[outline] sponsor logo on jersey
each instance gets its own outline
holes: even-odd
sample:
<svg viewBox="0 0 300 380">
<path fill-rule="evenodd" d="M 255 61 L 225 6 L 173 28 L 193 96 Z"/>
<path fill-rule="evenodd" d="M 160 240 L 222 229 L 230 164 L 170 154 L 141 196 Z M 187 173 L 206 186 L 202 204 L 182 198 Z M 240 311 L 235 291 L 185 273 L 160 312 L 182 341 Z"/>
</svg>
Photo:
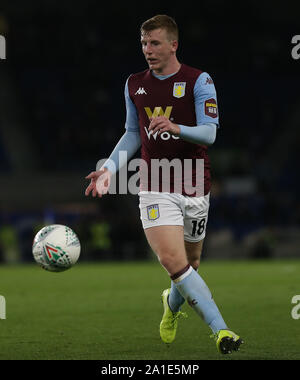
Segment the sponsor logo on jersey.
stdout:
<svg viewBox="0 0 300 380">
<path fill-rule="evenodd" d="M 138 95 L 147 94 L 147 93 L 143 87 L 138 87 L 140 88 L 136 91 L 135 95 Z"/>
<path fill-rule="evenodd" d="M 148 128 L 144 127 L 145 132 L 148 138 L 150 141 L 151 137 L 151 135 L 156 142 L 158 136 L 160 137 L 160 139 L 165 141 L 170 139 L 171 138 L 175 140 L 177 140 L 181 137 L 173 135 L 172 135 L 168 132 L 167 131 L 162 133 L 158 135 L 158 131 L 154 134 L 153 135 L 152 131 L 149 131 Z"/>
<path fill-rule="evenodd" d="M 159 205 L 157 204 L 152 204 L 154 205 L 147 206 L 147 211 L 148 219 L 150 220 L 154 220 L 158 219 L 160 215 L 159 212 Z"/>
<path fill-rule="evenodd" d="M 164 112 L 161 106 L 159 106 L 154 108 L 153 113 L 152 110 L 151 111 L 150 107 L 144 107 L 145 110 L 149 119 L 154 118 L 158 116 L 164 116 L 169 119 L 172 111 L 173 106 L 167 106 Z"/>
<path fill-rule="evenodd" d="M 183 97 L 185 94 L 185 92 L 186 82 L 175 82 L 173 88 L 173 95 L 174 97 L 179 98 Z"/>
<path fill-rule="evenodd" d="M 218 112 L 216 100 L 212 98 L 211 99 L 207 99 L 205 102 L 204 108 L 205 110 L 205 115 L 209 116 L 213 118 L 216 118 L 218 116 Z"/>
<path fill-rule="evenodd" d="M 164 111 L 161 106 L 156 106 L 153 111 L 148 107 L 144 107 L 145 110 L 149 119 L 159 116 L 164 116 L 169 119 L 172 111 L 173 106 L 167 106 Z M 179 136 L 176 136 L 172 135 L 168 132 L 163 132 L 163 133 L 159 135 L 162 140 L 168 140 L 172 137 L 174 140 L 179 139 Z M 156 140 L 158 135 L 158 131 L 154 134 L 153 135 L 151 130 L 150 132 L 147 127 L 143 127 L 146 133 L 149 140 L 150 140 L 151 136 Z"/>
</svg>

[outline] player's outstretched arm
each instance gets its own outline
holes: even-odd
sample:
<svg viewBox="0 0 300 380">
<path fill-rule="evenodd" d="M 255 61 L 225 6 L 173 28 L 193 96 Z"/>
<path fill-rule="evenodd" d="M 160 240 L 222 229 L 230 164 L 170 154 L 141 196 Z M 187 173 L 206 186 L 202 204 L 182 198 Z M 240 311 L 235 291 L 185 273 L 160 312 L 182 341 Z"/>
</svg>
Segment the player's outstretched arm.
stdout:
<svg viewBox="0 0 300 380">
<path fill-rule="evenodd" d="M 85 191 L 85 195 L 88 196 L 90 195 L 90 192 L 94 198 L 98 195 L 101 199 L 102 195 L 103 195 L 107 193 L 110 186 L 112 173 L 106 168 L 99 169 L 101 170 L 91 172 L 88 176 L 84 177 L 87 179 L 90 179 L 90 183 L 88 186 Z"/>
<path fill-rule="evenodd" d="M 96 171 L 91 172 L 86 178 L 92 180 L 86 189 L 85 194 L 87 197 L 91 192 L 93 197 L 99 196 L 100 197 L 108 192 L 110 185 L 112 176 L 124 165 L 125 165 L 141 146 L 141 140 L 138 120 L 137 111 L 129 96 L 127 80 L 125 87 L 125 97 L 127 114 L 126 115 L 126 123 L 125 125 L 126 131 L 115 147 L 109 158 L 103 164 L 103 160 L 99 160 L 96 166 Z M 120 152 L 127 153 L 120 156 Z"/>
<path fill-rule="evenodd" d="M 111 178 L 121 167 L 127 163 L 129 159 L 133 156 L 140 147 L 141 143 L 140 135 L 139 131 L 126 131 L 119 141 L 108 160 L 101 160 L 97 163 L 97 167 L 96 171 L 91 172 L 86 178 L 92 180 L 84 193 L 87 197 L 91 192 L 93 197 L 99 196 L 100 197 L 108 192 L 111 182 Z M 120 153 L 127 153 L 122 155 L 120 160 Z"/>
</svg>

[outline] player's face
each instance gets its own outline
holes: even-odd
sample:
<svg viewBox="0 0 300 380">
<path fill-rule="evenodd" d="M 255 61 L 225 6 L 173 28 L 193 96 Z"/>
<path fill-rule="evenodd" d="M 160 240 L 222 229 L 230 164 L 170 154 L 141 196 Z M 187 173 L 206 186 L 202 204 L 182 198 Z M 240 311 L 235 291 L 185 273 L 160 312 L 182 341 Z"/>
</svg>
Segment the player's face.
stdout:
<svg viewBox="0 0 300 380">
<path fill-rule="evenodd" d="M 145 58 L 147 61 L 150 69 L 159 74 L 163 74 L 167 70 L 170 63 L 175 55 L 178 44 L 176 40 L 170 41 L 168 38 L 167 33 L 165 29 L 156 29 L 149 32 L 143 32 L 141 36 L 141 40 L 142 48 Z"/>
</svg>

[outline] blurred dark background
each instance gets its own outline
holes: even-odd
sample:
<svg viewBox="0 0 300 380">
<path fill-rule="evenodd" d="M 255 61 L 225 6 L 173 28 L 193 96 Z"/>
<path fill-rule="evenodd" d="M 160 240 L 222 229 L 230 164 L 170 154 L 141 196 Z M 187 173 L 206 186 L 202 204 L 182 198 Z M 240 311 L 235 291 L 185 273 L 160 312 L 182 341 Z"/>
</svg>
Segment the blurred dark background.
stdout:
<svg viewBox="0 0 300 380">
<path fill-rule="evenodd" d="M 105 3 L 93 0 L 80 1 L 0 1 L 0 34 L 6 38 L 6 60 L 0 60 L 0 259 L 4 262 L 32 261 L 31 246 L 34 235 L 45 224 L 56 223 L 67 224 L 78 234 L 82 245 L 81 260 L 112 259 L 124 260 L 153 258 L 145 240 L 139 217 L 138 197 L 131 195 L 109 195 L 101 200 L 84 197 L 84 191 L 88 183 L 84 178 L 95 166 L 98 159 L 108 157 L 124 131 L 125 114 L 124 87 L 127 77 L 132 73 L 144 70 L 146 66 L 140 47 L 139 28 L 142 22 L 156 14 L 167 14 L 175 18 L 180 30 L 178 57 L 180 61 L 208 72 L 212 76 L 217 90 L 221 124 L 215 144 L 210 148 L 213 182 L 207 237 L 205 241 L 204 258 L 244 258 L 299 257 L 300 229 L 300 215 L 298 167 L 300 104 L 300 59 L 296 60 L 292 57 L 292 37 L 300 34 L 299 12 L 300 6 L 297 2 L 233 2 L 226 1 L 200 2 L 139 2 Z"/>
</svg>

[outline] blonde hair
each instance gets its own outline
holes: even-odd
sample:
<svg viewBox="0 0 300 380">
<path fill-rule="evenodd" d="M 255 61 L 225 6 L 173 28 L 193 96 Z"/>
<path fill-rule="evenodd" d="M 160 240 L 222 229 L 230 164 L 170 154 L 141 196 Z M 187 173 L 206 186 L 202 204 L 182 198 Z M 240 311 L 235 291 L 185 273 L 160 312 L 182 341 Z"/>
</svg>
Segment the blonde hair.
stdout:
<svg viewBox="0 0 300 380">
<path fill-rule="evenodd" d="M 169 41 L 176 40 L 178 41 L 178 29 L 177 25 L 175 21 L 172 17 L 165 15 L 157 15 L 147 20 L 142 24 L 140 29 L 141 33 L 141 34 L 149 32 L 159 28 L 164 29 L 166 30 Z"/>
</svg>

